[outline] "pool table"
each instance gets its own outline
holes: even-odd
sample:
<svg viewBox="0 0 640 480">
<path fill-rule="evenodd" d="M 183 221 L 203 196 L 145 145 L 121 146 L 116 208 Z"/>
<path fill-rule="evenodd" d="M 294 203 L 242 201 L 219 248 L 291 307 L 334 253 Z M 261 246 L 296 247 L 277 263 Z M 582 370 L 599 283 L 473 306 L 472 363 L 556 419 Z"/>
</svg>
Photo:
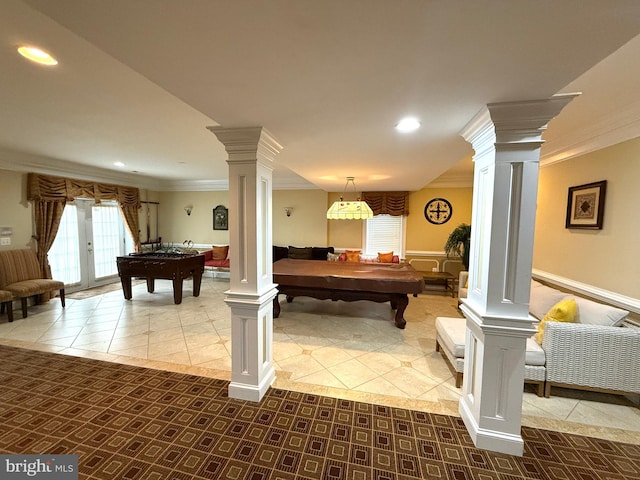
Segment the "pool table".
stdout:
<svg viewBox="0 0 640 480">
<path fill-rule="evenodd" d="M 318 299 L 325 299 L 349 301 L 366 300 L 377 302 L 391 302 L 391 308 L 396 310 L 395 325 L 401 329 L 405 328 L 406 322 L 403 315 L 409 301 L 408 294 L 416 295 L 424 290 L 424 279 L 411 265 L 403 263 L 399 264 L 364 263 L 289 259 L 285 258 L 273 263 L 273 278 L 278 287 L 278 294 L 286 295 L 287 302 L 291 302 L 295 296 L 306 296 Z M 280 315 L 280 306 L 277 294 L 274 300 L 274 319 Z"/>
</svg>

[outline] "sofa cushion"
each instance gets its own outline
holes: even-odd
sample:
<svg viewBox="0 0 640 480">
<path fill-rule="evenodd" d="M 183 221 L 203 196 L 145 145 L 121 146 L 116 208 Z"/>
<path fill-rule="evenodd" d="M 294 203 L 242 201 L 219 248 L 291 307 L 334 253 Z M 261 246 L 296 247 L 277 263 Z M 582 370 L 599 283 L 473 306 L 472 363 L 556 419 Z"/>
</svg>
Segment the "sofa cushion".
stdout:
<svg viewBox="0 0 640 480">
<path fill-rule="evenodd" d="M 554 305 L 569 295 L 566 293 L 560 291 L 544 285 L 532 279 L 531 286 L 529 308 L 529 312 L 539 320 L 541 320 Z"/>
<path fill-rule="evenodd" d="M 625 310 L 611 306 L 598 303 L 591 300 L 579 297 L 574 297 L 577 304 L 577 317 L 576 322 L 584 324 L 607 326 L 618 326 L 622 324 L 629 312 Z"/>
<path fill-rule="evenodd" d="M 298 247 L 288 246 L 288 258 L 293 259 L 299 259 L 312 260 L 312 247 Z"/>
<path fill-rule="evenodd" d="M 214 246 L 216 245 L 212 246 L 212 259 L 215 260 L 224 260 L 227 258 L 228 254 L 229 247 L 228 245 L 222 246 Z"/>
<path fill-rule="evenodd" d="M 438 337 L 443 345 L 450 352 L 457 358 L 464 358 L 466 337 L 466 318 L 444 317 L 436 317 L 436 330 L 438 333 Z M 544 366 L 546 362 L 545 353 L 541 346 L 531 337 L 527 339 L 526 346 L 525 365 Z"/>
<path fill-rule="evenodd" d="M 575 299 L 571 297 L 567 297 L 557 303 L 547 312 L 538 326 L 538 332 L 535 336 L 535 339 L 538 344 L 542 344 L 544 332 L 545 324 L 550 321 L 572 323 L 575 321 L 577 309 L 577 305 Z"/>
</svg>

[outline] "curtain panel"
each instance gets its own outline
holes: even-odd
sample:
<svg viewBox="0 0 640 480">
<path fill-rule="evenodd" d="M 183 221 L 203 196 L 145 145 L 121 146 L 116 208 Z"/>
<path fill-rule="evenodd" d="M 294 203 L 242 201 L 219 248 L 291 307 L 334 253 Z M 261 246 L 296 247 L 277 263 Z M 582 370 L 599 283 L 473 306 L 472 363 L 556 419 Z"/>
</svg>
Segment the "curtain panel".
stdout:
<svg viewBox="0 0 640 480">
<path fill-rule="evenodd" d="M 27 200 L 34 202 L 35 233 L 37 248 L 37 255 L 44 278 L 52 278 L 47 254 L 55 239 L 66 202 L 70 202 L 77 198 L 91 198 L 98 204 L 103 200 L 117 200 L 127 226 L 134 240 L 136 252 L 140 250 L 138 210 L 141 206 L 138 188 L 130 187 L 52 176 L 29 173 L 27 180 Z"/>
<path fill-rule="evenodd" d="M 409 215 L 409 200 L 408 202 L 409 192 L 404 192 L 362 192 L 362 198 L 371 208 L 374 214 L 375 215 L 386 214 L 394 216 Z"/>
</svg>

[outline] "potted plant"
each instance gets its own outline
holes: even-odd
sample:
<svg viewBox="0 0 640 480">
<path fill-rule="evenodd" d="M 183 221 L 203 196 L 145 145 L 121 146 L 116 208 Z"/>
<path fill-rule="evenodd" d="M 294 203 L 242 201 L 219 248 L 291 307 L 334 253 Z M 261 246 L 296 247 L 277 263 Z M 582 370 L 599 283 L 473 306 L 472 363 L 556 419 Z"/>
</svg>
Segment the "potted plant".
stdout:
<svg viewBox="0 0 640 480">
<path fill-rule="evenodd" d="M 444 249 L 448 257 L 451 256 L 460 256 L 462 260 L 465 270 L 469 271 L 469 255 L 471 235 L 471 226 L 467 224 L 462 223 L 451 232 L 445 244 Z"/>
</svg>

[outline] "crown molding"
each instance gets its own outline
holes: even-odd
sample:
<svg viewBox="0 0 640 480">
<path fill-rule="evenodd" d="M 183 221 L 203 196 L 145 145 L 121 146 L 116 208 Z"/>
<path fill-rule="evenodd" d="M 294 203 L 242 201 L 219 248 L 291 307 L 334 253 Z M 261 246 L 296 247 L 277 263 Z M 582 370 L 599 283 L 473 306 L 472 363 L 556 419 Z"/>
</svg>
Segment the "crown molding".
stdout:
<svg viewBox="0 0 640 480">
<path fill-rule="evenodd" d="M 428 184 L 423 188 L 472 188 L 474 177 L 473 171 L 466 173 L 459 173 L 451 174 L 445 173 Z"/>
<path fill-rule="evenodd" d="M 540 166 L 547 166 L 593 152 L 638 137 L 640 130 L 640 102 L 634 102 L 608 115 L 604 116 L 587 128 L 580 130 L 571 130 L 571 132 L 546 141 L 542 148 Z"/>
<path fill-rule="evenodd" d="M 0 147 L 0 169 L 27 173 L 32 172 L 41 174 L 65 177 L 72 177 L 81 180 L 94 181 L 135 187 L 143 189 L 158 190 L 161 184 L 160 180 L 150 177 L 137 174 L 124 173 L 57 159 L 45 156 L 16 151 Z"/>
</svg>

